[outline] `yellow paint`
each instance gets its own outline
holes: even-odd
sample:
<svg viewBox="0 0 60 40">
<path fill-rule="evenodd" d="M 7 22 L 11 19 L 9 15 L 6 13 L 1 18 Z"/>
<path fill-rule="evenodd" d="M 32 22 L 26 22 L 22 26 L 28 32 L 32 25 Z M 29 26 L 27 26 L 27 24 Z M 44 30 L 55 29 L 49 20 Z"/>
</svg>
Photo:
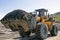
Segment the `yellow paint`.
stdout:
<svg viewBox="0 0 60 40">
<path fill-rule="evenodd" d="M 38 15 L 36 18 L 37 21 L 40 21 L 40 17 Z"/>
<path fill-rule="evenodd" d="M 50 18 L 47 16 L 46 15 L 46 20 L 43 16 L 42 19 L 42 23 L 45 23 L 50 30 L 52 29 L 52 25 L 55 23 L 51 21 L 46 21 Z M 37 15 L 36 20 L 40 22 L 41 18 L 38 16 Z"/>
</svg>

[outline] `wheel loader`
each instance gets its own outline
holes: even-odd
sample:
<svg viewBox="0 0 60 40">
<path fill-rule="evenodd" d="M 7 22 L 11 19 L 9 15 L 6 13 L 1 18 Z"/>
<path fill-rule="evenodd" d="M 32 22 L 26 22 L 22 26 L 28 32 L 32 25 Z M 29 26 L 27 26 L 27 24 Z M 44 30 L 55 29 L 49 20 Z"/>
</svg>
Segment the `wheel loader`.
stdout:
<svg viewBox="0 0 60 40">
<path fill-rule="evenodd" d="M 6 28 L 9 28 L 13 31 L 19 31 L 20 36 L 23 37 L 29 37 L 31 33 L 35 33 L 35 36 L 38 38 L 42 38 L 43 39 L 47 38 L 48 34 L 48 30 L 52 36 L 56 36 L 58 34 L 58 30 L 56 25 L 55 24 L 55 20 L 51 17 L 49 17 L 49 15 L 48 10 L 44 9 L 37 9 L 33 12 L 29 13 L 25 11 L 18 9 L 19 10 L 15 10 L 11 12 L 10 12 L 5 16 L 1 19 L 1 23 L 5 25 Z"/>
</svg>

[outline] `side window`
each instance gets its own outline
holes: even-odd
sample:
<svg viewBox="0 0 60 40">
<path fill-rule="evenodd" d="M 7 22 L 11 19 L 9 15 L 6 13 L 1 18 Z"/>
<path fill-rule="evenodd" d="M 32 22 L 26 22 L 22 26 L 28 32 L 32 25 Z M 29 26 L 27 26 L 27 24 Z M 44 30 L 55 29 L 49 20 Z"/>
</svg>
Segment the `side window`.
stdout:
<svg viewBox="0 0 60 40">
<path fill-rule="evenodd" d="M 44 16 L 47 16 L 47 14 L 48 13 L 44 12 Z"/>
</svg>

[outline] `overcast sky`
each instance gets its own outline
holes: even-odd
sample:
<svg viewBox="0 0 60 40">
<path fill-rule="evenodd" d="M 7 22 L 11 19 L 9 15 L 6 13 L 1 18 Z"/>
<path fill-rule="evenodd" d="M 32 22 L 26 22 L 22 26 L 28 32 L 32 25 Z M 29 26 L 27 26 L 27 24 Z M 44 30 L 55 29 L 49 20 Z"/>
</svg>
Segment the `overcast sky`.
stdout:
<svg viewBox="0 0 60 40">
<path fill-rule="evenodd" d="M 0 0 L 0 19 L 9 12 L 16 9 L 20 9 L 24 10 L 28 12 L 32 12 L 36 9 L 40 9 L 43 8 L 48 9 L 50 14 L 52 14 L 56 12 L 59 12 L 60 10 L 60 0 Z"/>
</svg>

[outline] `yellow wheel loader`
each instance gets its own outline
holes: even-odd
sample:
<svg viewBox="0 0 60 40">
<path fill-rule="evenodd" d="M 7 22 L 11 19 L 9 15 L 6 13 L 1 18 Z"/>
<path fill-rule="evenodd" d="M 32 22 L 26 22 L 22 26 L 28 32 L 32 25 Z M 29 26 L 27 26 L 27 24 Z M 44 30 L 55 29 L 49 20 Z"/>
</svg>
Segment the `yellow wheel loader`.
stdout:
<svg viewBox="0 0 60 40">
<path fill-rule="evenodd" d="M 14 31 L 18 30 L 21 37 L 30 37 L 28 36 L 32 33 L 36 33 L 35 34 L 37 38 L 43 38 L 41 39 L 47 38 L 48 34 L 48 30 L 52 36 L 56 36 L 58 32 L 57 26 L 55 24 L 55 19 L 54 21 L 52 17 L 49 17 L 49 14 L 47 12 L 49 11 L 45 9 L 38 9 L 33 12 L 29 13 L 22 10 L 18 10 L 20 9 L 16 10 L 15 10 L 9 13 L 4 17 L 1 19 L 1 23 L 5 25 L 6 29 L 7 28 L 13 29 L 11 30 Z"/>
</svg>

